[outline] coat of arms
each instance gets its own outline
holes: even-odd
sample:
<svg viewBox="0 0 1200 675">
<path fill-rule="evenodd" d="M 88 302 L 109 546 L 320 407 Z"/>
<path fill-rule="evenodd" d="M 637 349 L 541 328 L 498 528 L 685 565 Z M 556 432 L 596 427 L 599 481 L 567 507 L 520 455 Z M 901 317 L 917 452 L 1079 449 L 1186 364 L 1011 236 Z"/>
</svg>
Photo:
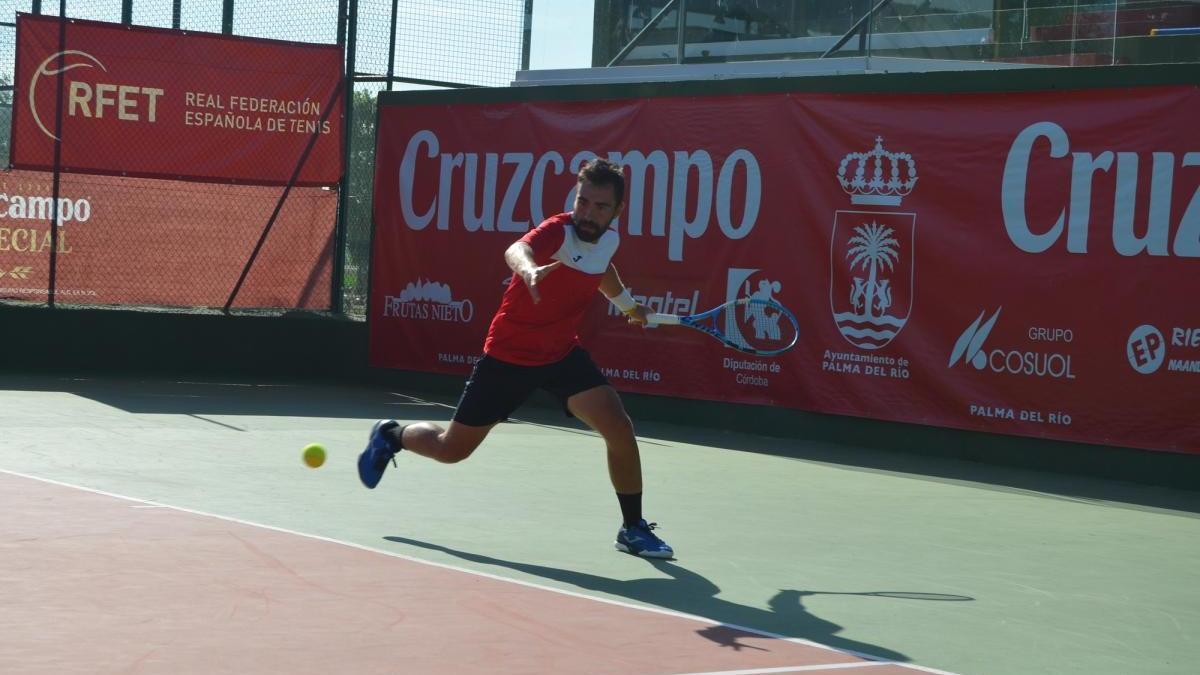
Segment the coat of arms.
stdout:
<svg viewBox="0 0 1200 675">
<path fill-rule="evenodd" d="M 831 240 L 831 269 L 830 298 L 832 315 L 843 337 L 857 348 L 872 350 L 883 347 L 898 335 L 907 321 L 912 307 L 915 273 L 914 268 L 915 214 L 884 210 L 837 210 Z M 917 180 L 916 166 L 910 154 L 884 151 L 881 138 L 877 138 L 875 148 L 869 152 L 848 154 L 841 162 L 838 173 L 839 182 L 853 204 L 867 206 L 900 206 L 903 197 L 911 192 Z"/>
</svg>

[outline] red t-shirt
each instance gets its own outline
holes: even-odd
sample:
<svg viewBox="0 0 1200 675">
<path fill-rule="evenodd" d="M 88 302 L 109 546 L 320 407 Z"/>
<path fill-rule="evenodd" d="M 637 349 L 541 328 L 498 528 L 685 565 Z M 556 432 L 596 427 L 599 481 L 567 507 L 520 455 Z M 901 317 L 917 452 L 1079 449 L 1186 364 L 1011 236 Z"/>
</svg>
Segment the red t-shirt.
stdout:
<svg viewBox="0 0 1200 675">
<path fill-rule="evenodd" d="M 578 327 L 587 308 L 597 293 L 599 285 L 619 244 L 619 234 L 609 229 L 594 243 L 583 242 L 575 232 L 570 212 L 551 217 L 520 238 L 532 248 L 535 262 L 540 267 L 556 260 L 564 263 L 544 277 L 538 286 L 541 300 L 535 305 L 524 281 L 514 273 L 490 326 L 483 350 L 485 354 L 502 361 L 519 365 L 542 365 L 561 360 L 578 342 Z"/>
</svg>

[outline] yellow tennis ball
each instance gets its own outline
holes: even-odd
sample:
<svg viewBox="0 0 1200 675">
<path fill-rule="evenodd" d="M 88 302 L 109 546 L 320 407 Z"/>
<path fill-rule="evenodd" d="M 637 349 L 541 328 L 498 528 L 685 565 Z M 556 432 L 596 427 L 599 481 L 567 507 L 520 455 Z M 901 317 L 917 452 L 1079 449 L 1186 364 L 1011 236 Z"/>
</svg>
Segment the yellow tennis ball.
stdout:
<svg viewBox="0 0 1200 675">
<path fill-rule="evenodd" d="M 311 468 L 316 468 L 322 466 L 326 457 L 326 452 L 323 446 L 319 444 L 313 443 L 304 447 L 302 456 L 305 464 Z"/>
</svg>

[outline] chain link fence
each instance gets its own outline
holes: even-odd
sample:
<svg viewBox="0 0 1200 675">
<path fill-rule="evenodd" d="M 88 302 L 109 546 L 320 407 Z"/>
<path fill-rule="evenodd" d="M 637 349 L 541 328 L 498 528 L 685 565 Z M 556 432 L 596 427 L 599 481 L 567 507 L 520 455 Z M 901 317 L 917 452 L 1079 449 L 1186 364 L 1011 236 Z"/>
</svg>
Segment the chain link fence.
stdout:
<svg viewBox="0 0 1200 675">
<path fill-rule="evenodd" d="M 121 169 L 80 173 L 59 160 L 51 167 L 11 169 L 0 173 L 0 302 L 57 306 L 109 306 L 194 311 L 307 310 L 363 316 L 367 295 L 375 129 L 375 94 L 384 89 L 508 85 L 528 60 L 532 0 L 451 0 L 401 3 L 397 0 L 300 0 L 290 3 L 264 3 L 247 0 L 76 0 L 0 2 L 0 163 L 10 167 L 13 112 L 26 94 L 24 83 L 15 83 L 16 13 L 77 19 L 341 47 L 345 90 L 351 103 L 315 101 L 312 110 L 343 117 L 345 172 L 340 182 L 323 186 L 296 184 L 285 170 L 258 185 L 191 177 L 150 177 Z M 238 121 L 221 108 L 229 102 L 216 100 L 210 123 Z M 182 137 L 168 144 L 172 153 L 201 152 Z M 73 142 L 97 144 L 97 140 L 62 137 L 63 158 L 70 156 Z M 145 141 L 133 133 L 110 142 L 129 148 Z M 299 156 L 286 164 L 302 177 L 306 169 Z M 227 153 L 254 153 L 250 146 L 220 148 Z"/>
</svg>

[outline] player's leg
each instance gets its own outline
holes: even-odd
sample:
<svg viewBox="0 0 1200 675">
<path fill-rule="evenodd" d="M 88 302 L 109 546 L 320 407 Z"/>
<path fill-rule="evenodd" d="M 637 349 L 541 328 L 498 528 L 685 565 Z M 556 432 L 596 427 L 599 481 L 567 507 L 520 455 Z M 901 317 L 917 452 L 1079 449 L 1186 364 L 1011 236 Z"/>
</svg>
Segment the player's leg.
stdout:
<svg viewBox="0 0 1200 675">
<path fill-rule="evenodd" d="M 573 414 L 601 434 L 606 443 L 609 473 L 621 507 L 623 521 L 614 543 L 618 550 L 645 557 L 674 558 L 673 549 L 653 532 L 657 524 L 647 522 L 642 516 L 642 479 L 640 455 L 632 424 L 617 393 L 611 386 L 603 385 L 586 390 L 572 396 L 567 400 L 567 406 Z"/>
<path fill-rule="evenodd" d="M 654 525 L 646 522 L 642 515 L 642 478 L 640 454 L 632 423 L 616 391 L 612 388 L 584 349 L 575 349 L 558 366 L 558 373 L 545 387 L 560 397 L 568 413 L 580 419 L 603 437 L 606 445 L 609 474 L 622 511 L 622 526 L 617 534 L 616 546 L 620 550 L 647 557 L 673 558 L 673 549 L 653 533 Z"/>
<path fill-rule="evenodd" d="M 361 481 L 369 488 L 375 488 L 389 463 L 395 464 L 394 455 L 401 450 L 408 450 L 443 463 L 456 463 L 470 456 L 496 424 L 503 420 L 531 394 L 536 384 L 528 375 L 530 369 L 500 362 L 485 355 L 475 366 L 465 386 L 452 422 L 445 429 L 429 421 L 402 426 L 393 420 L 381 420 L 372 428 L 367 447 L 359 457 L 358 468 Z"/>
<path fill-rule="evenodd" d="M 473 426 L 452 420 L 445 430 L 435 423 L 425 422 L 408 425 L 397 429 L 391 435 L 393 440 L 398 441 L 401 448 L 443 463 L 456 463 L 469 457 L 494 427 L 495 423 L 479 426 Z"/>
<path fill-rule="evenodd" d="M 444 463 L 456 463 L 469 457 L 496 424 L 474 426 L 452 421 L 447 430 L 434 423 L 424 422 L 401 426 L 394 420 L 379 420 L 372 429 L 366 449 L 359 455 L 358 468 L 360 479 L 366 487 L 373 489 L 379 482 L 389 463 L 395 464 L 395 455 L 402 450 L 408 450 Z"/>
<path fill-rule="evenodd" d="M 566 405 L 570 412 L 602 436 L 606 444 L 608 468 L 612 485 L 618 494 L 638 494 L 642 492 L 642 477 L 639 451 L 633 425 L 616 391 L 610 385 L 602 385 L 574 394 L 567 399 Z"/>
</svg>

